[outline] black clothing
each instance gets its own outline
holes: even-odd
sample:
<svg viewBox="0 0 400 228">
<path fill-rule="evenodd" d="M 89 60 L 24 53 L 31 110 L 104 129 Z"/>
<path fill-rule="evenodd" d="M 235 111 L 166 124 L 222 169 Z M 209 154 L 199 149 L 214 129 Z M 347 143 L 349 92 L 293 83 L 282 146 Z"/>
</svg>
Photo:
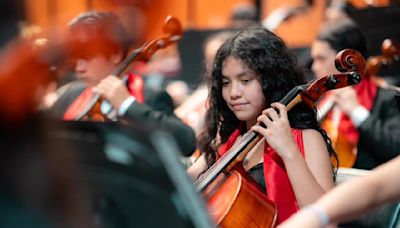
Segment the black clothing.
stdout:
<svg viewBox="0 0 400 228">
<path fill-rule="evenodd" d="M 185 124 L 177 117 L 173 114 L 173 110 L 168 104 L 172 104 L 172 100 L 165 91 L 160 91 L 156 92 L 145 94 L 144 93 L 145 103 L 134 102 L 127 110 L 125 114 L 120 119 L 125 120 L 130 124 L 139 124 L 141 125 L 155 127 L 163 129 L 172 134 L 184 156 L 189 156 L 194 152 L 195 148 L 196 140 L 194 132 L 190 127 Z M 57 118 L 62 118 L 67 109 L 86 88 L 84 84 L 80 82 L 74 82 L 67 85 L 67 87 L 53 107 L 50 111 L 52 115 Z"/>
<path fill-rule="evenodd" d="M 378 88 L 374 103 L 370 111 L 370 116 L 358 127 L 359 137 L 357 159 L 354 168 L 371 169 L 383 163 L 384 163 L 400 154 L 400 111 L 397 106 L 395 98 L 396 91 Z"/>
<path fill-rule="evenodd" d="M 193 129 L 185 124 L 177 117 L 172 113 L 165 112 L 157 110 L 150 106 L 145 103 L 134 102 L 127 110 L 125 114 L 121 117 L 123 120 L 127 120 L 128 123 L 135 124 L 147 125 L 161 128 L 172 134 L 178 144 L 178 145 L 184 156 L 190 156 L 194 152 L 196 140 L 195 135 Z"/>
<path fill-rule="evenodd" d="M 248 175 L 252 177 L 265 192 L 266 192 L 266 187 L 264 175 L 263 163 L 260 163 L 248 170 Z"/>
</svg>

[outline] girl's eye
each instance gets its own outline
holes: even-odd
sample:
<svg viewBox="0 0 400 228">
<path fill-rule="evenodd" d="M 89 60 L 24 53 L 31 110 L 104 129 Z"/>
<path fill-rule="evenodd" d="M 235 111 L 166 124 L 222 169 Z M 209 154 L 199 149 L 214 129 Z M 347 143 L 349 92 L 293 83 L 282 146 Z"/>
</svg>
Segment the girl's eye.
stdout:
<svg viewBox="0 0 400 228">
<path fill-rule="evenodd" d="M 252 80 L 248 79 L 245 79 L 247 80 L 242 80 L 242 83 L 245 84 L 246 84 Z"/>
<path fill-rule="evenodd" d="M 222 80 L 222 85 L 226 85 L 229 84 L 229 81 L 225 80 Z"/>
</svg>

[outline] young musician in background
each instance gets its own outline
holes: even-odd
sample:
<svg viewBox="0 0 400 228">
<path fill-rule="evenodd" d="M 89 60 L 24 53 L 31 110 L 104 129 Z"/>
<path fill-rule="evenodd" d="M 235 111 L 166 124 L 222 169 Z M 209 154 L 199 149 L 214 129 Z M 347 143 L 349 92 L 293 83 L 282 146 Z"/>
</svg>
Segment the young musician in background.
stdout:
<svg viewBox="0 0 400 228">
<path fill-rule="evenodd" d="M 116 67 L 123 61 L 127 54 L 129 48 L 130 40 L 128 35 L 118 16 L 111 12 L 101 12 L 91 11 L 80 15 L 73 19 L 69 25 L 70 38 L 74 48 L 72 53 L 75 60 L 75 70 L 78 77 L 83 83 L 72 83 L 67 88 L 53 108 L 55 115 L 61 117 L 66 120 L 75 120 L 78 115 L 86 108 L 88 102 L 95 92 L 99 93 L 108 102 L 103 102 L 100 106 L 102 113 L 114 115 L 114 118 L 121 118 L 126 120 L 130 123 L 148 126 L 155 126 L 163 128 L 172 134 L 175 138 L 182 151 L 185 155 L 189 155 L 194 151 L 195 143 L 195 136 L 193 131 L 190 127 L 186 125 L 173 114 L 171 109 L 163 109 L 170 104 L 172 108 L 172 100 L 165 91 L 155 95 L 157 102 L 154 102 L 155 98 L 147 96 L 143 92 L 143 82 L 140 76 L 130 73 L 123 79 L 111 74 Z M 153 101 L 152 107 L 146 103 L 150 99 Z"/>
<path fill-rule="evenodd" d="M 367 74 L 357 86 L 343 88 L 333 91 L 327 94 L 318 105 L 318 109 L 322 122 L 323 129 L 326 129 L 332 140 L 339 158 L 339 166 L 360 168 L 365 169 L 370 169 L 391 159 L 399 154 L 400 142 L 400 113 L 398 109 L 394 97 L 396 92 L 378 87 Z M 335 23 L 328 23 L 322 29 L 312 45 L 311 53 L 313 60 L 312 69 L 317 77 L 338 73 L 333 62 L 337 53 L 342 50 L 348 48 L 356 50 L 366 57 L 367 53 L 366 40 L 359 28 L 352 22 L 348 20 L 340 20 Z"/>
</svg>

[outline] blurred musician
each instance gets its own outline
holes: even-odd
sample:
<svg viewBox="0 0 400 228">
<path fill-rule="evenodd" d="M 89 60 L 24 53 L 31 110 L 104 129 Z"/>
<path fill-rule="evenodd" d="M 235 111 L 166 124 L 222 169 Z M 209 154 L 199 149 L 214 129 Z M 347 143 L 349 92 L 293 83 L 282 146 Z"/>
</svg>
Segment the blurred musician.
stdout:
<svg viewBox="0 0 400 228">
<path fill-rule="evenodd" d="M 400 146 L 400 114 L 394 99 L 395 92 L 377 86 L 367 75 L 358 86 L 344 88 L 328 93 L 318 106 L 319 112 L 319 116 L 322 120 L 322 126 L 326 129 L 332 140 L 339 158 L 339 166 L 360 168 L 365 169 L 370 169 L 391 159 L 398 155 Z M 337 73 L 337 71 L 333 63 L 336 55 L 340 50 L 348 48 L 354 49 L 366 56 L 367 51 L 365 38 L 357 26 L 352 22 L 348 20 L 340 20 L 334 23 L 330 23 L 325 25 L 312 45 L 311 53 L 313 60 L 312 69 L 317 77 Z"/>
<path fill-rule="evenodd" d="M 101 103 L 100 110 L 102 114 L 110 116 L 111 119 L 123 119 L 130 123 L 137 124 L 156 126 L 166 129 L 175 137 L 182 151 L 187 155 L 193 153 L 195 142 L 195 138 L 193 130 L 176 117 L 171 111 L 159 109 L 155 107 L 166 107 L 162 103 L 168 103 L 172 105 L 172 101 L 166 92 L 153 95 L 153 97 L 143 95 L 143 79 L 138 75 L 130 73 L 123 79 L 119 78 L 111 73 L 121 62 L 125 58 L 129 48 L 130 40 L 128 35 L 118 16 L 111 12 L 100 12 L 92 11 L 79 15 L 70 22 L 69 27 L 70 34 L 73 46 L 72 55 L 74 57 L 76 73 L 81 82 L 70 83 L 53 108 L 55 116 L 68 120 L 76 120 L 77 115 L 88 106 L 88 102 L 95 92 L 99 93 L 106 100 Z M 148 105 L 146 100 L 152 100 L 156 99 L 158 103 L 152 106 Z"/>
</svg>

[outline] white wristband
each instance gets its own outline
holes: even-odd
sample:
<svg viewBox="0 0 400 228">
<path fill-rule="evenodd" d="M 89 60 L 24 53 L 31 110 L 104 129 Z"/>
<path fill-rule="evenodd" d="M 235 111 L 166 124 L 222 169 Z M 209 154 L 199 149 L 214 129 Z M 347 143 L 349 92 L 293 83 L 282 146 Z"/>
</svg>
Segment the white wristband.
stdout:
<svg viewBox="0 0 400 228">
<path fill-rule="evenodd" d="M 318 206 L 314 204 L 312 204 L 307 206 L 302 210 L 310 211 L 317 215 L 317 216 L 323 227 L 327 226 L 329 223 L 329 217 L 325 210 Z"/>
</svg>

